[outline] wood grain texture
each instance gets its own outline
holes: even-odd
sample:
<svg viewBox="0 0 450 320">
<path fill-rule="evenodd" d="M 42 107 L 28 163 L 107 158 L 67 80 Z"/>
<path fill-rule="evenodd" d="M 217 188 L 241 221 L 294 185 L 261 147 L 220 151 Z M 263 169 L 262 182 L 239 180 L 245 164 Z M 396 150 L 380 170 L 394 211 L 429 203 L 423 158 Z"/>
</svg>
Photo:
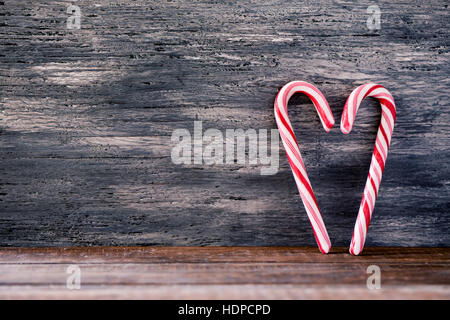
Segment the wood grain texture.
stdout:
<svg viewBox="0 0 450 320">
<path fill-rule="evenodd" d="M 214 247 L 173 247 L 61 247 L 55 248 L 51 247 L 43 248 L 0 248 L 0 264 L 7 264 L 13 262 L 23 264 L 33 264 L 37 263 L 46 264 L 56 263 L 63 264 L 69 264 L 75 261 L 80 264 L 86 263 L 93 264 L 124 263 L 238 263 L 300 263 L 304 262 L 313 263 L 376 263 L 423 264 L 432 262 L 438 264 L 448 264 L 450 260 L 450 252 L 448 248 L 433 248 L 369 247 L 359 256 L 348 255 L 348 247 L 333 247 L 328 255 L 320 254 L 315 247 Z"/>
<path fill-rule="evenodd" d="M 33 299 L 44 300 L 53 299 L 57 300 L 66 299 L 108 299 L 119 299 L 188 300 L 192 299 L 209 300 L 233 299 L 264 300 L 286 300 L 290 299 L 325 300 L 341 299 L 346 300 L 386 300 L 405 299 L 409 300 L 426 299 L 449 299 L 449 292 L 448 287 L 442 286 L 425 285 L 405 287 L 385 287 L 379 290 L 368 290 L 359 286 L 341 286 L 337 287 L 296 285 L 266 285 L 262 284 L 250 285 L 169 285 L 121 286 L 87 285 L 81 290 L 68 290 L 61 285 L 45 285 L 41 286 L 23 285 L 0 286 L 0 299 Z"/>
<path fill-rule="evenodd" d="M 367 248 L 365 255 L 356 257 L 349 255 L 344 247 L 334 248 L 330 255 L 322 255 L 313 247 L 211 247 L 128 247 L 4 248 L 0 249 L 0 298 L 9 299 L 15 298 L 42 299 L 48 298 L 67 299 L 139 298 L 160 299 L 369 299 L 402 299 L 439 298 L 450 299 L 450 248 Z M 67 267 L 74 264 L 79 266 L 81 274 L 81 290 L 66 289 Z M 378 265 L 381 273 L 381 290 L 369 290 L 366 285 L 368 276 L 367 267 L 371 265 Z"/>
<path fill-rule="evenodd" d="M 244 128 L 267 129 L 276 128 L 273 112 L 274 97 L 282 85 L 292 80 L 306 80 L 318 86 L 326 96 L 338 123 L 348 94 L 357 86 L 370 80 L 384 85 L 394 95 L 398 108 L 397 123 L 367 242 L 368 245 L 403 246 L 450 246 L 449 189 L 450 122 L 449 97 L 449 9 L 446 1 L 376 1 L 382 11 L 381 30 L 368 31 L 366 8 L 374 1 L 237 1 L 81 1 L 76 2 L 82 11 L 81 30 L 66 30 L 67 3 L 56 1 L 0 1 L 0 246 L 174 245 L 314 245 L 314 240 L 282 147 L 280 151 L 280 171 L 274 176 L 260 176 L 260 167 L 247 165 L 173 165 L 170 156 L 172 131 L 179 128 L 193 129 L 194 120 L 202 120 L 204 128 Z M 290 115 L 333 245 L 347 246 L 350 240 L 368 169 L 380 115 L 376 101 L 362 103 L 353 132 L 348 137 L 341 134 L 337 126 L 327 135 L 323 131 L 312 104 L 304 97 L 294 96 L 289 107 Z"/>
</svg>

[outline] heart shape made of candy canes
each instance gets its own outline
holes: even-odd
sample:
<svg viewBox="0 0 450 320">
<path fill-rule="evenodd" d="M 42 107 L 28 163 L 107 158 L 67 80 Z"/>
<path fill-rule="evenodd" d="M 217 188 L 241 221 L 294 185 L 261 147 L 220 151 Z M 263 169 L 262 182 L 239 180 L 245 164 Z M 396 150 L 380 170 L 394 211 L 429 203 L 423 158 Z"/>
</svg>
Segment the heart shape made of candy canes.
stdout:
<svg viewBox="0 0 450 320">
<path fill-rule="evenodd" d="M 349 134 L 353 126 L 357 111 L 364 98 L 369 97 L 377 98 L 381 105 L 382 114 L 368 175 L 350 246 L 350 254 L 359 255 L 363 249 L 380 184 L 388 152 L 396 118 L 396 109 L 393 97 L 383 86 L 371 83 L 367 83 L 358 87 L 350 94 L 345 105 L 341 120 L 341 131 L 345 134 Z M 318 113 L 321 122 L 326 132 L 330 131 L 334 124 L 334 118 L 327 101 L 323 94 L 315 86 L 303 81 L 294 81 L 287 84 L 279 91 L 274 104 L 274 112 L 279 132 L 303 203 L 314 232 L 317 243 L 322 253 L 328 253 L 331 247 L 331 243 L 304 165 L 295 135 L 287 113 L 287 105 L 290 97 L 296 93 L 304 93 L 311 99 Z"/>
</svg>

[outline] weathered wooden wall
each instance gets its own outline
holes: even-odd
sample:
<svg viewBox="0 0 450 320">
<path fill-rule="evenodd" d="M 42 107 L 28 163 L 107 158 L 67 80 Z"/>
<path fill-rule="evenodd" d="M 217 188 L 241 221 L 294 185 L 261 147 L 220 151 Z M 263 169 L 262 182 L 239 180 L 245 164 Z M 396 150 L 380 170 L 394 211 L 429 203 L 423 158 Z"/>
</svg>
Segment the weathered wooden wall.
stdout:
<svg viewBox="0 0 450 320">
<path fill-rule="evenodd" d="M 449 10 L 447 1 L 309 1 L 84 1 L 74 1 L 82 10 L 81 30 L 66 30 L 67 8 L 71 2 L 4 0 L 0 5 L 0 246 L 121 245 L 314 245 L 313 235 L 282 148 L 280 152 L 280 171 L 274 176 L 260 176 L 259 166 L 239 165 L 206 166 L 173 164 L 170 157 L 172 131 L 178 128 L 193 130 L 193 120 L 202 120 L 204 128 L 254 128 L 269 129 L 277 127 L 272 114 L 274 97 L 281 86 L 290 80 L 305 80 L 316 84 L 327 97 L 338 124 L 329 134 L 324 133 L 312 104 L 303 96 L 295 96 L 290 104 L 290 114 L 333 245 L 348 245 L 366 177 L 379 119 L 379 108 L 376 101 L 363 102 L 352 134 L 344 137 L 338 126 L 347 95 L 357 86 L 370 80 L 385 85 L 395 97 L 398 109 L 397 123 L 368 239 L 369 245 L 450 246 L 449 165 L 450 146 L 449 73 Z M 377 3 L 382 10 L 380 31 L 368 31 L 366 8 Z"/>
</svg>

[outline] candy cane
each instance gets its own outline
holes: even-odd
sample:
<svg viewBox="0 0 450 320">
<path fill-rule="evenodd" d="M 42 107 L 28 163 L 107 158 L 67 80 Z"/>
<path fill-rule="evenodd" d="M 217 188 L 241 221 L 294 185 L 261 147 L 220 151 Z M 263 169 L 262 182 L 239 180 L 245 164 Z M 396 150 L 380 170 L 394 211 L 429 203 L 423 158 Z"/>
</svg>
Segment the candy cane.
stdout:
<svg viewBox="0 0 450 320">
<path fill-rule="evenodd" d="M 341 131 L 345 134 L 349 134 L 353 126 L 357 111 L 363 99 L 367 97 L 373 97 L 378 99 L 381 105 L 382 115 L 373 153 L 368 176 L 365 187 L 357 219 L 355 224 L 354 231 L 350 247 L 350 254 L 357 255 L 362 252 L 379 188 L 387 157 L 396 117 L 396 109 L 394 100 L 391 94 L 383 86 L 371 83 L 367 83 L 355 89 L 349 96 L 345 105 L 341 120 Z"/>
<path fill-rule="evenodd" d="M 290 98 L 293 94 L 300 92 L 306 94 L 312 101 L 316 108 L 323 127 L 327 133 L 334 126 L 334 118 L 326 99 L 323 95 L 317 88 L 310 84 L 302 81 L 294 81 L 285 85 L 279 92 L 275 100 L 274 107 L 275 116 L 278 128 L 300 195 L 313 229 L 318 246 L 322 253 L 327 253 L 331 247 L 331 243 L 320 212 L 318 206 L 311 184 L 307 175 L 305 166 L 303 162 L 295 135 L 287 113 L 287 105 Z"/>
</svg>

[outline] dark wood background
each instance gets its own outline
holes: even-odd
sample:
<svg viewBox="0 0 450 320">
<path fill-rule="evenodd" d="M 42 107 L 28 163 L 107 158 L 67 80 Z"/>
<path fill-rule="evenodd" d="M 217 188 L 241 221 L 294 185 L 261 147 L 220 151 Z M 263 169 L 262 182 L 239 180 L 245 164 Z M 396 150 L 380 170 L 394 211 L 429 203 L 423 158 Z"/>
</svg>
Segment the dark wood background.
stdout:
<svg viewBox="0 0 450 320">
<path fill-rule="evenodd" d="M 143 245 L 314 245 L 313 235 L 282 147 L 280 151 L 280 171 L 274 176 L 260 176 L 260 167 L 247 165 L 187 166 L 173 165 L 170 156 L 172 131 L 178 128 L 193 130 L 193 120 L 202 120 L 204 128 L 276 129 L 273 113 L 274 97 L 283 84 L 293 80 L 304 80 L 316 84 L 327 97 L 337 124 L 328 135 L 324 132 L 313 107 L 306 97 L 294 96 L 289 107 L 290 115 L 333 245 L 348 245 L 362 194 L 380 116 L 377 101 L 365 101 L 361 106 L 353 132 L 347 136 L 341 135 L 338 124 L 346 98 L 355 87 L 370 80 L 386 86 L 395 98 L 398 110 L 396 127 L 367 242 L 371 245 L 411 246 L 450 246 L 449 163 L 449 10 L 447 1 L 305 1 L 74 1 L 82 10 L 81 30 L 66 30 L 68 1 L 0 1 L 0 246 Z M 382 10 L 380 31 L 368 31 L 366 8 L 377 3 Z"/>
</svg>

